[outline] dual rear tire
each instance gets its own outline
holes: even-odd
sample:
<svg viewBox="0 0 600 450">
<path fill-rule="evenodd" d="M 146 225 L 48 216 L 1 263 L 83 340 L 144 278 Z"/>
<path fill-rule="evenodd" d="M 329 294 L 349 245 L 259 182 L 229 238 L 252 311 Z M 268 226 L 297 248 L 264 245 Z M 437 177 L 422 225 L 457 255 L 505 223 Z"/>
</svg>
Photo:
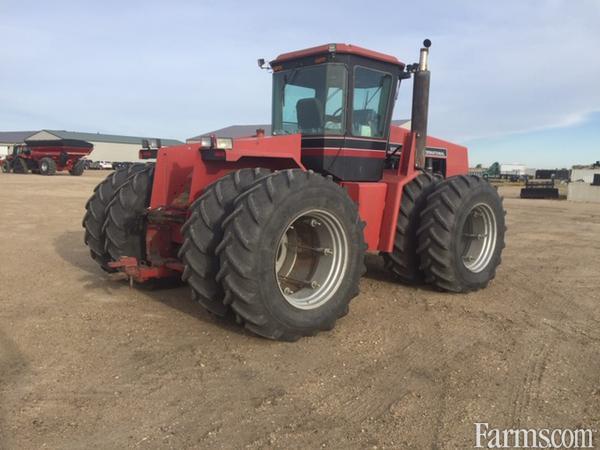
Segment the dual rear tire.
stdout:
<svg viewBox="0 0 600 450">
<path fill-rule="evenodd" d="M 104 245 L 105 253 L 111 261 L 116 261 L 125 256 L 134 257 L 140 262 L 146 261 L 146 231 L 147 225 L 146 210 L 150 203 L 154 174 L 154 165 L 148 165 L 139 170 L 135 170 L 116 191 L 106 209 L 106 216 L 103 227 L 105 240 Z"/>
<path fill-rule="evenodd" d="M 149 178 L 152 168 L 144 164 L 134 164 L 126 168 L 116 170 L 95 187 L 93 194 L 87 202 L 85 207 L 86 211 L 82 225 L 85 229 L 84 242 L 89 248 L 91 256 L 106 272 L 115 272 L 107 264 L 116 259 L 113 255 L 123 254 L 125 249 L 118 251 L 118 244 L 114 243 L 107 249 L 106 224 L 110 207 L 116 195 L 124 184 L 132 183 L 135 175 L 141 172 L 145 172 L 144 178 Z M 119 205 L 126 203 L 141 203 L 143 200 L 131 199 L 126 199 L 125 196 L 137 195 L 137 191 L 127 188 L 118 201 Z M 115 214 L 112 220 L 111 231 L 118 227 L 126 228 L 126 223 L 121 220 L 123 214 Z M 149 191 L 141 194 L 144 202 L 149 196 Z M 115 231 L 113 240 L 121 235 Z M 139 236 L 134 240 L 139 243 Z"/>
<path fill-rule="evenodd" d="M 441 180 L 440 176 L 435 176 L 428 173 L 421 173 L 404 187 L 396 228 L 393 251 L 389 253 L 384 253 L 383 256 L 386 268 L 396 279 L 407 284 L 416 284 L 424 282 L 424 275 L 419 266 L 419 258 L 417 254 L 418 241 L 417 232 L 421 221 L 420 215 L 427 204 L 427 198 L 435 189 Z"/>
<path fill-rule="evenodd" d="M 465 293 L 483 288 L 495 277 L 496 270 L 501 261 L 506 226 L 502 200 L 495 189 L 484 179 L 474 176 L 457 176 L 442 180 L 424 172 L 404 187 L 393 252 L 384 255 L 386 266 L 400 281 L 411 284 L 418 283 L 427 283 L 440 290 Z"/>
<path fill-rule="evenodd" d="M 420 226 L 417 232 L 419 245 L 417 252 L 420 262 L 420 269 L 424 272 L 426 282 L 441 290 L 464 293 L 482 289 L 495 277 L 496 271 L 501 262 L 501 255 L 505 245 L 506 223 L 502 200 L 495 189 L 484 179 L 474 176 L 461 175 L 449 178 L 440 183 L 427 199 L 427 205 L 420 214 Z"/>
</svg>

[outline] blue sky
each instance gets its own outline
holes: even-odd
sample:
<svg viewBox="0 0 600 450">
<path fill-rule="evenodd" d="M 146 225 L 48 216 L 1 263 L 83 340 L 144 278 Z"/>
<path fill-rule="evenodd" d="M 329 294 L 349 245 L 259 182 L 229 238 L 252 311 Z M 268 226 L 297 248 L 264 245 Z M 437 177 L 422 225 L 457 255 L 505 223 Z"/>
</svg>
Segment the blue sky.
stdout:
<svg viewBox="0 0 600 450">
<path fill-rule="evenodd" d="M 485 1 L 442 1 L 416 2 L 394 1 L 297 2 L 171 1 L 68 1 L 38 2 L 0 0 L 0 130 L 61 129 L 184 138 L 231 124 L 270 122 L 270 75 L 256 67 L 257 57 L 273 58 L 279 53 L 329 42 L 348 42 L 392 54 L 409 63 L 417 59 L 419 45 L 426 36 L 434 42 L 431 51 L 432 84 L 429 133 L 470 146 L 472 163 L 519 162 L 535 167 L 567 166 L 600 160 L 600 2 L 595 0 Z M 411 88 L 409 83 L 402 85 L 395 113 L 396 118 L 409 117 Z"/>
</svg>

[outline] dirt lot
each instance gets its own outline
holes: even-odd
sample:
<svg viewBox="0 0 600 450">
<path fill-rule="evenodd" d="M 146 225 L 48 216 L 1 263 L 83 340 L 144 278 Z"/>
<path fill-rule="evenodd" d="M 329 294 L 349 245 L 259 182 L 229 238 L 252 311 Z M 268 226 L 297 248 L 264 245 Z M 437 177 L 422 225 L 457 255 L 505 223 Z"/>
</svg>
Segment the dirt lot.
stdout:
<svg viewBox="0 0 600 450">
<path fill-rule="evenodd" d="M 215 319 L 191 302 L 188 287 L 154 291 L 131 290 L 125 282 L 110 281 L 87 255 L 81 222 L 85 202 L 104 173 L 88 172 L 83 177 L 0 174 L 0 448 L 115 448 L 128 447 L 169 448 L 465 448 L 474 446 L 474 422 L 488 422 L 495 427 L 598 427 L 594 439 L 600 441 L 600 205 L 516 199 L 518 188 L 504 188 L 509 230 L 503 264 L 489 289 L 468 295 L 453 295 L 397 284 L 384 272 L 379 258 L 369 257 L 369 274 L 362 280 L 360 296 L 353 301 L 350 314 L 332 331 L 291 344 L 267 341 L 247 333 L 232 323 Z"/>
</svg>

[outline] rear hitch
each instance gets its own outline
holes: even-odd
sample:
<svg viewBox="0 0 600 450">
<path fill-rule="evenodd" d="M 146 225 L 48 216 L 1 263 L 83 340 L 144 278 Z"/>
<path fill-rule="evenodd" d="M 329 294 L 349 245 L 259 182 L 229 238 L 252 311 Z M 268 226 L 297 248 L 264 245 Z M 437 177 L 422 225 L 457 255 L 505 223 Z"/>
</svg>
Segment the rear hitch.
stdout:
<svg viewBox="0 0 600 450">
<path fill-rule="evenodd" d="M 109 262 L 108 265 L 111 268 L 116 269 L 127 276 L 129 283 L 130 288 L 132 288 L 134 280 L 140 278 L 140 273 L 137 258 L 133 257 L 122 257 L 117 261 Z"/>
<path fill-rule="evenodd" d="M 185 268 L 180 262 L 173 260 L 164 261 L 161 265 L 151 266 L 143 262 L 141 263 L 134 257 L 129 257 L 125 256 L 116 261 L 109 262 L 108 266 L 119 271 L 129 278 L 130 287 L 134 281 L 138 283 L 143 283 L 151 279 L 156 278 L 179 277 Z"/>
</svg>

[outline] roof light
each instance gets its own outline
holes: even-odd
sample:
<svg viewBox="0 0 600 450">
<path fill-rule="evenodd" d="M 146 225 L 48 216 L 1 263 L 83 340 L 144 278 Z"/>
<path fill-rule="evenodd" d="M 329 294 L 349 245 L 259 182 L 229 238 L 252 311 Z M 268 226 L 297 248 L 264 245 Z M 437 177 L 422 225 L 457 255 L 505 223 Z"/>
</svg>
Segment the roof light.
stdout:
<svg viewBox="0 0 600 450">
<path fill-rule="evenodd" d="M 329 44 L 328 49 L 329 52 L 332 53 L 336 52 L 336 44 Z"/>
</svg>

